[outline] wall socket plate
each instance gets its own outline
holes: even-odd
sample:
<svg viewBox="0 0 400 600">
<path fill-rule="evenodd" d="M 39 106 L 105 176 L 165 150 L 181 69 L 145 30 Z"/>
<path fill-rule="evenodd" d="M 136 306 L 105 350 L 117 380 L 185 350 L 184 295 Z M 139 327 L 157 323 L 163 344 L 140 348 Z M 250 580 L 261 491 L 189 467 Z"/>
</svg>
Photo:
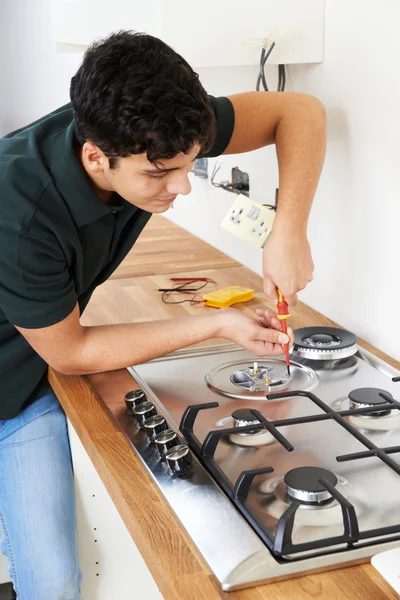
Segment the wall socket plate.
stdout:
<svg viewBox="0 0 400 600">
<path fill-rule="evenodd" d="M 272 209 L 254 201 L 250 198 L 243 195 L 239 195 L 231 207 L 221 224 L 222 227 L 240 238 L 256 247 L 261 248 L 264 246 L 271 232 L 276 212 Z"/>
</svg>

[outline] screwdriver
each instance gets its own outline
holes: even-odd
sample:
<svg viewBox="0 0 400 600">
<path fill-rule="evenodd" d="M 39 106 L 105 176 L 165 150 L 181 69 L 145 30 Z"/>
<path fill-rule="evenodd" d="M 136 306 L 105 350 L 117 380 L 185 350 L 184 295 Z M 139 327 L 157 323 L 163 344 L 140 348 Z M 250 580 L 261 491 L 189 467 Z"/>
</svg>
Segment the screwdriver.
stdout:
<svg viewBox="0 0 400 600">
<path fill-rule="evenodd" d="M 290 316 L 287 303 L 280 290 L 277 289 L 278 298 L 277 309 L 277 317 L 282 323 L 282 331 L 287 335 L 287 318 Z M 289 345 L 287 342 L 284 347 L 286 366 L 286 372 L 289 377 L 290 375 L 290 368 L 289 349 Z"/>
</svg>

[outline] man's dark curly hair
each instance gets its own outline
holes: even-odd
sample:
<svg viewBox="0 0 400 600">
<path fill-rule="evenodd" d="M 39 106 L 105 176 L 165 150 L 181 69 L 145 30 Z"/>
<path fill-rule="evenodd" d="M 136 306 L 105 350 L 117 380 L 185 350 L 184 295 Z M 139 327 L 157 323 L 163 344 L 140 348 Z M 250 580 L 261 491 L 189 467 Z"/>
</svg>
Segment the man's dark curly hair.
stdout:
<svg viewBox="0 0 400 600">
<path fill-rule="evenodd" d="M 121 31 L 95 43 L 86 51 L 82 64 L 71 81 L 70 94 L 75 123 L 75 132 L 78 142 L 82 145 L 89 140 L 96 144 L 110 159 L 111 169 L 117 165 L 118 158 L 136 154 L 146 153 L 149 161 L 155 164 L 158 160 L 172 158 L 181 152 L 187 154 L 195 143 L 199 143 L 202 155 L 211 148 L 215 135 L 215 118 L 210 102 L 197 74 L 183 58 L 161 40 L 150 35 L 128 31 Z"/>
</svg>

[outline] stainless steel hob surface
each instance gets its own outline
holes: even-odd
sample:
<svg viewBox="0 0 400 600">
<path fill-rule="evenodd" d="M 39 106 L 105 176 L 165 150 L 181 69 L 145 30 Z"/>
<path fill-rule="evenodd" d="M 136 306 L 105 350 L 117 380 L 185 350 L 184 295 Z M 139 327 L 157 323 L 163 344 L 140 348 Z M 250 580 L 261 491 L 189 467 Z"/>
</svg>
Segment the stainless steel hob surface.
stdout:
<svg viewBox="0 0 400 600">
<path fill-rule="evenodd" d="M 355 561 L 361 562 L 381 550 L 400 545 L 390 528 L 400 525 L 400 475 L 376 456 L 338 462 L 337 457 L 368 451 L 368 447 L 332 418 L 320 420 L 324 410 L 305 395 L 266 400 L 268 393 L 288 394 L 299 391 L 315 395 L 330 410 L 337 412 L 369 407 L 369 414 L 342 417 L 365 439 L 380 448 L 395 448 L 400 445 L 400 413 L 397 409 L 389 410 L 375 409 L 371 397 L 365 403 L 356 396 L 349 398 L 350 392 L 364 388 L 376 388 L 400 401 L 400 384 L 391 380 L 400 373 L 363 349 L 338 361 L 313 360 L 292 357 L 291 379 L 286 379 L 284 359 L 256 358 L 233 345 L 178 351 L 167 357 L 128 369 L 167 426 L 179 435 L 183 444 L 168 461 L 163 460 L 143 428 L 139 430 L 132 419 L 131 441 L 178 517 L 225 590 L 252 585 L 277 578 L 286 578 L 313 570 L 323 570 Z M 217 402 L 218 406 L 198 411 L 194 424 L 194 435 L 201 445 L 210 432 L 236 428 L 228 435 L 221 436 L 213 455 L 213 466 L 225 475 L 226 485 L 234 487 L 242 472 L 255 472 L 244 504 L 254 518 L 253 522 L 244 516 L 222 490 L 224 485 L 215 481 L 215 473 L 201 464 L 194 449 L 188 454 L 179 426 L 187 407 Z M 278 525 L 292 502 L 298 503 L 291 536 L 294 546 L 305 550 L 278 556 L 273 554 L 252 526 L 261 521 L 276 538 L 281 534 Z M 317 546 L 323 538 L 340 539 L 344 532 L 343 505 L 341 498 L 353 507 L 360 533 L 385 528 L 382 537 L 357 540 L 350 550 L 345 543 L 337 543 L 328 548 Z M 270 422 L 278 423 L 276 429 L 282 444 L 268 430 L 257 428 L 260 422 L 250 410 L 257 411 Z M 316 475 L 316 488 L 307 492 L 301 489 L 297 476 Z M 326 472 L 339 496 L 338 501 L 318 481 Z M 189 472 L 186 477 L 170 476 L 176 464 Z M 393 450 L 386 455 L 400 469 L 400 455 Z M 318 420 L 306 422 L 312 416 Z M 309 550 L 310 543 L 317 545 Z"/>
</svg>

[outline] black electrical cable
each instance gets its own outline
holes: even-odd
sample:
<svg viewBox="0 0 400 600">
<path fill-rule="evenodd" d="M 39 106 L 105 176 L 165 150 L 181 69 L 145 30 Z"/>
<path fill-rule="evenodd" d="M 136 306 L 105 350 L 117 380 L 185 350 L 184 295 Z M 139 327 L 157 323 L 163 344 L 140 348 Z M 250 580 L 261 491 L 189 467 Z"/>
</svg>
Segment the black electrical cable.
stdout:
<svg viewBox="0 0 400 600">
<path fill-rule="evenodd" d="M 262 83 L 264 91 L 269 91 L 266 80 L 264 68 L 267 61 L 272 51 L 275 46 L 275 42 L 272 42 L 271 46 L 266 51 L 266 48 L 262 48 L 260 60 L 260 65 L 259 72 L 256 85 L 256 90 L 260 92 L 260 83 Z"/>
<path fill-rule="evenodd" d="M 264 67 L 265 63 L 265 59 L 266 49 L 262 47 L 261 58 L 260 56 L 259 74 L 257 82 L 257 91 L 259 91 L 260 83 L 261 81 L 265 91 L 268 91 L 268 88 L 265 76 Z"/>
<path fill-rule="evenodd" d="M 265 54 L 265 48 L 262 48 L 261 55 L 259 63 L 259 70 L 257 78 L 256 87 L 256 91 L 260 91 L 260 84 L 262 80 L 262 65 Z"/>
<path fill-rule="evenodd" d="M 161 288 L 157 291 L 163 292 L 161 298 L 162 302 L 166 304 L 179 304 L 189 302 L 192 304 L 198 304 L 203 302 L 203 300 L 195 300 L 198 291 L 204 288 L 208 283 L 206 280 L 203 284 L 196 288 L 187 288 L 186 285 L 192 285 L 194 281 L 189 281 L 173 288 L 167 288 L 169 289 Z M 191 299 L 187 299 L 178 301 L 167 301 L 168 295 L 175 293 L 193 293 L 193 297 Z"/>
<path fill-rule="evenodd" d="M 275 211 L 276 212 L 278 205 L 279 190 L 280 189 L 276 188 L 275 195 L 275 205 L 267 204 L 263 204 L 263 206 L 267 207 L 270 209 Z"/>
<path fill-rule="evenodd" d="M 281 64 L 279 64 L 278 70 L 279 76 L 277 92 L 282 92 L 285 90 L 286 78 L 285 65 Z"/>
<path fill-rule="evenodd" d="M 264 67 L 272 51 L 275 46 L 275 42 L 273 42 L 267 51 L 263 46 L 261 53 L 259 67 L 259 71 L 256 84 L 256 91 L 260 91 L 260 86 L 262 83 L 263 91 L 269 91 L 268 85 L 266 80 Z M 284 64 L 279 64 L 278 69 L 278 82 L 277 91 L 282 93 L 285 89 L 286 83 L 286 72 Z"/>
</svg>

